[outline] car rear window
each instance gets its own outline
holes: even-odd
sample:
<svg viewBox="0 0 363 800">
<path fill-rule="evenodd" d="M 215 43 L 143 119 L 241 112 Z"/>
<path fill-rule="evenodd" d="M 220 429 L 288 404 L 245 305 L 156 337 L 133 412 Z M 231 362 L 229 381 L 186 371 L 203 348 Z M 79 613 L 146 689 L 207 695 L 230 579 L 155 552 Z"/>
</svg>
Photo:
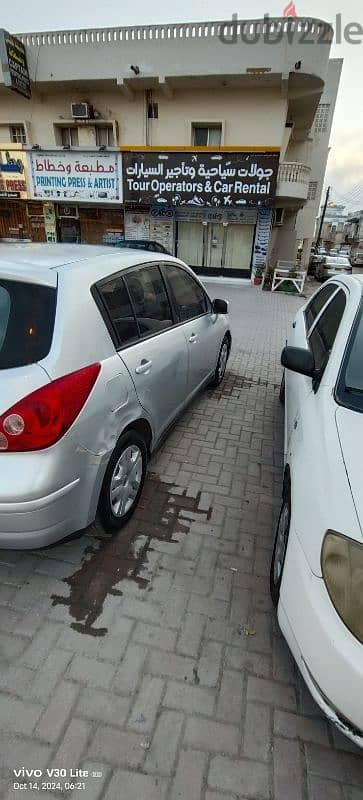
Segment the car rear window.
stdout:
<svg viewBox="0 0 363 800">
<path fill-rule="evenodd" d="M 20 367 L 36 362 L 42 359 L 49 353 L 53 336 L 56 302 L 56 290 L 52 288 L 29 283 L 0 279 L 0 369 L 6 369 Z"/>
</svg>

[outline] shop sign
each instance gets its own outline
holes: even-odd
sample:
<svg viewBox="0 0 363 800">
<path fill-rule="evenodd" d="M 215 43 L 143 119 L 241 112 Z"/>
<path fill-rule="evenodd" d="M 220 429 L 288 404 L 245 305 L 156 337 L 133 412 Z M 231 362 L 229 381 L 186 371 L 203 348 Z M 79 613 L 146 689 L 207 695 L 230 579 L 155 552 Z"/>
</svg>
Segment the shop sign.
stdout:
<svg viewBox="0 0 363 800">
<path fill-rule="evenodd" d="M 101 204 L 111 202 L 122 201 L 121 160 L 121 154 L 114 152 L 87 152 L 43 151 L 29 153 L 32 190 L 33 197 L 48 200 L 66 200 L 83 201 Z"/>
<path fill-rule="evenodd" d="M 149 203 L 153 205 L 162 205 L 225 208 L 249 205 L 271 205 L 275 196 L 279 158 L 279 153 L 261 152 L 227 152 L 195 151 L 177 152 L 147 151 L 139 152 L 123 152 L 123 170 L 124 200 L 128 203 Z"/>
<path fill-rule="evenodd" d="M 31 87 L 25 47 L 20 40 L 3 29 L 0 29 L 0 59 L 2 68 L 4 85 L 19 93 L 29 99 L 31 96 Z"/>
<path fill-rule="evenodd" d="M 24 154 L 18 150 L 5 149 L 1 148 L 0 151 L 0 196 L 3 197 L 23 199 L 27 199 L 27 184 L 25 174 Z"/>
<path fill-rule="evenodd" d="M 255 238 L 252 262 L 254 267 L 259 266 L 263 266 L 266 262 L 269 244 L 272 219 L 272 210 L 268 208 L 260 208 L 258 211 L 258 217 L 256 234 Z"/>
<path fill-rule="evenodd" d="M 252 208 L 238 209 L 214 209 L 186 207 L 179 207 L 175 209 L 175 219 L 178 221 L 187 221 L 191 222 L 195 221 L 217 223 L 240 224 L 245 224 L 252 225 L 256 224 L 258 207 Z"/>
</svg>

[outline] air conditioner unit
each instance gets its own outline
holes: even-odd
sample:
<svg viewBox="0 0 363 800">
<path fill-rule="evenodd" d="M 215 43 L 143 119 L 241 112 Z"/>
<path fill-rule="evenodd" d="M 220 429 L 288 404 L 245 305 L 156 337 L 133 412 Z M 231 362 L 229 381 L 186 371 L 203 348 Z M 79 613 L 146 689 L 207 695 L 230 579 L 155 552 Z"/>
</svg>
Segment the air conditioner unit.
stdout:
<svg viewBox="0 0 363 800">
<path fill-rule="evenodd" d="M 79 102 L 75 103 L 71 103 L 71 114 L 74 119 L 86 120 L 92 118 L 93 112 L 92 106 L 88 103 L 84 102 Z"/>
<path fill-rule="evenodd" d="M 284 213 L 285 209 L 283 208 L 275 208 L 273 211 L 273 225 L 275 226 L 279 226 L 283 225 L 284 217 Z"/>
</svg>

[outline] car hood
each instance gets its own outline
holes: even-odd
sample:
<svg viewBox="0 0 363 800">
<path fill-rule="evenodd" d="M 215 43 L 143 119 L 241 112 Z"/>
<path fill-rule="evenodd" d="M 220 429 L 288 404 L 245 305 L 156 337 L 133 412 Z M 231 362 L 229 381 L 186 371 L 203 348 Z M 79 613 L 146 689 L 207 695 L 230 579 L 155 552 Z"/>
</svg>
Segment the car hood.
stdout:
<svg viewBox="0 0 363 800">
<path fill-rule="evenodd" d="M 336 410 L 336 423 L 342 454 L 353 499 L 357 514 L 363 539 L 363 492 L 362 469 L 363 435 L 363 415 L 341 406 Z M 348 531 L 344 532 L 349 535 Z"/>
</svg>

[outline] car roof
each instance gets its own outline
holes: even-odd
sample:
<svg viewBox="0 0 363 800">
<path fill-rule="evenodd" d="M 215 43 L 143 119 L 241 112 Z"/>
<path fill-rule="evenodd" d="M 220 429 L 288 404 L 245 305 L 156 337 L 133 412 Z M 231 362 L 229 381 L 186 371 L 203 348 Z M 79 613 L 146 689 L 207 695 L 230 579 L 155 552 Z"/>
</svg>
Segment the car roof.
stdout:
<svg viewBox="0 0 363 800">
<path fill-rule="evenodd" d="M 0 277 L 4 278 L 24 280 L 28 282 L 38 282 L 50 286 L 57 286 L 57 273 L 86 271 L 93 281 L 123 269 L 140 264 L 140 258 L 145 263 L 163 260 L 173 261 L 180 264 L 179 260 L 166 254 L 125 248 L 119 249 L 114 247 L 93 245 L 75 244 L 17 243 L 12 244 L 0 244 Z"/>
</svg>

